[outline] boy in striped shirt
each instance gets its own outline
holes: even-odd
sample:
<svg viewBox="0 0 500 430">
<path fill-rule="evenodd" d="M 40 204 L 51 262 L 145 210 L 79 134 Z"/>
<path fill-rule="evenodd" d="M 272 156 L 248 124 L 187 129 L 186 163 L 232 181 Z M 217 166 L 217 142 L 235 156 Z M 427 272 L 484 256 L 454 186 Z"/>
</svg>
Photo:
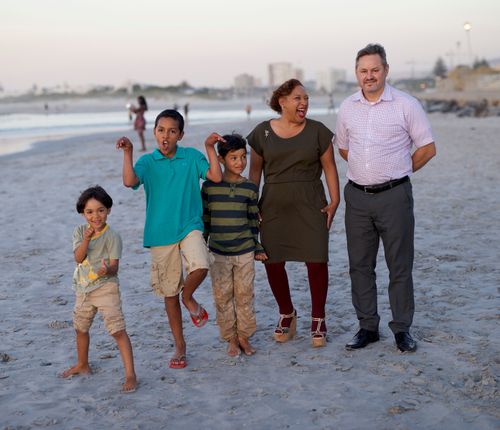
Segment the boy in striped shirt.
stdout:
<svg viewBox="0 0 500 430">
<path fill-rule="evenodd" d="M 207 180 L 202 185 L 203 217 L 205 228 L 204 236 L 215 259 L 210 269 L 214 299 L 216 308 L 216 319 L 220 329 L 221 337 L 228 343 L 227 352 L 229 356 L 238 356 L 241 350 L 247 355 L 253 355 L 257 350 L 248 342 L 256 329 L 256 322 L 254 306 L 254 260 L 264 261 L 268 258 L 258 239 L 258 187 L 241 175 L 247 164 L 246 153 L 246 143 L 243 137 L 236 134 L 222 136 L 225 141 L 219 141 L 217 145 L 218 158 L 223 167 L 223 178 L 220 184 Z"/>
</svg>

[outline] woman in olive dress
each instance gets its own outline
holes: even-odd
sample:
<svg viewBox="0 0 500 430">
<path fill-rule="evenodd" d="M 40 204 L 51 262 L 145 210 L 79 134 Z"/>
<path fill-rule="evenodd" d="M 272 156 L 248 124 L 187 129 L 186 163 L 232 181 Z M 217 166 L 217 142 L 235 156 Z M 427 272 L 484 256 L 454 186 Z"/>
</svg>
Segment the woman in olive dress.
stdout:
<svg viewBox="0 0 500 430">
<path fill-rule="evenodd" d="M 306 117 L 309 99 L 304 86 L 296 79 L 290 79 L 274 91 L 269 106 L 280 114 L 279 118 L 260 123 L 247 137 L 251 149 L 250 180 L 259 185 L 263 172 L 264 184 L 259 204 L 261 220 L 260 230 L 262 243 L 269 258 L 265 263 L 269 283 L 279 308 L 280 318 L 274 333 L 275 341 L 285 342 L 294 337 L 296 331 L 297 313 L 292 302 L 285 265 L 287 261 L 306 262 L 312 303 L 311 320 L 311 342 L 314 347 L 326 345 L 325 305 L 328 287 L 328 250 L 329 230 L 340 200 L 338 176 L 332 144 L 333 133 L 321 123 Z M 323 172 L 331 203 L 327 202 L 321 176 Z"/>
</svg>

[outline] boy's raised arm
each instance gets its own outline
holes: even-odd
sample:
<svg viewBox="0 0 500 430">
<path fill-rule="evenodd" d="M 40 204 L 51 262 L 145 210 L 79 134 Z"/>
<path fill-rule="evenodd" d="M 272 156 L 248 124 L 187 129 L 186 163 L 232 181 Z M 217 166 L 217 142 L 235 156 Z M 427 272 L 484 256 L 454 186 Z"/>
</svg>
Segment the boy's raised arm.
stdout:
<svg viewBox="0 0 500 430">
<path fill-rule="evenodd" d="M 116 149 L 123 149 L 124 153 L 123 164 L 123 184 L 127 187 L 132 187 L 138 184 L 139 180 L 133 168 L 133 145 L 131 141 L 126 137 L 122 137 L 117 140 L 116 145 Z"/>
<path fill-rule="evenodd" d="M 83 262 L 87 256 L 88 247 L 91 239 L 95 231 L 92 227 L 87 227 L 83 233 L 83 237 L 81 242 L 74 251 L 74 255 L 75 261 L 79 264 Z"/>
<path fill-rule="evenodd" d="M 217 183 L 222 180 L 222 173 L 219 161 L 218 161 L 216 152 L 214 147 L 218 140 L 225 141 L 222 136 L 215 132 L 208 136 L 205 142 L 205 146 L 208 160 L 209 164 L 209 170 L 207 171 L 206 178 L 212 181 Z"/>
</svg>

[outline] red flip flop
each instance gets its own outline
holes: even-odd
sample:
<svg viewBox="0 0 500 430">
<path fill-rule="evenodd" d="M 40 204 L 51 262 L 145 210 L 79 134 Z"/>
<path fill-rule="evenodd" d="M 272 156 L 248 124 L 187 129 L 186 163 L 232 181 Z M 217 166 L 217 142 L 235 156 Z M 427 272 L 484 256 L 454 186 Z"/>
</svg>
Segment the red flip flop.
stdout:
<svg viewBox="0 0 500 430">
<path fill-rule="evenodd" d="M 195 326 L 199 328 L 204 326 L 207 323 L 208 319 L 208 314 L 206 310 L 199 304 L 198 303 L 197 311 L 193 313 L 193 312 L 190 311 L 190 316 L 192 321 Z"/>
<path fill-rule="evenodd" d="M 172 357 L 169 362 L 169 368 L 176 369 L 181 369 L 186 367 L 187 365 L 186 357 L 183 355 L 179 357 Z"/>
</svg>

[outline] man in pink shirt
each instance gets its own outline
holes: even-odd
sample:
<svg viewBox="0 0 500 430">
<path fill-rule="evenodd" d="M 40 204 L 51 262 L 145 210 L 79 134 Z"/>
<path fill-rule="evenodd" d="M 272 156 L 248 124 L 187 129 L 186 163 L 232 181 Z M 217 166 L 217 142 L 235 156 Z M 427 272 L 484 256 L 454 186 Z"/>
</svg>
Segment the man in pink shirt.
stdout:
<svg viewBox="0 0 500 430">
<path fill-rule="evenodd" d="M 344 190 L 346 206 L 345 220 L 352 292 L 352 301 L 361 327 L 352 340 L 346 345 L 346 349 L 359 349 L 379 340 L 378 328 L 380 319 L 377 309 L 377 291 L 375 270 L 380 238 L 383 243 L 389 274 L 389 295 L 392 317 L 389 327 L 394 334 L 398 349 L 403 352 L 416 351 L 416 343 L 409 332 L 414 312 L 414 301 L 412 272 L 414 253 L 414 222 L 412 188 L 409 176 L 422 167 L 437 153 L 429 122 L 419 102 L 411 96 L 390 86 L 385 82 L 389 69 L 384 48 L 377 44 L 369 44 L 357 53 L 355 73 L 361 89 L 342 103 L 337 118 L 335 143 L 338 147 L 340 155 L 348 162 L 347 183 Z"/>
</svg>

